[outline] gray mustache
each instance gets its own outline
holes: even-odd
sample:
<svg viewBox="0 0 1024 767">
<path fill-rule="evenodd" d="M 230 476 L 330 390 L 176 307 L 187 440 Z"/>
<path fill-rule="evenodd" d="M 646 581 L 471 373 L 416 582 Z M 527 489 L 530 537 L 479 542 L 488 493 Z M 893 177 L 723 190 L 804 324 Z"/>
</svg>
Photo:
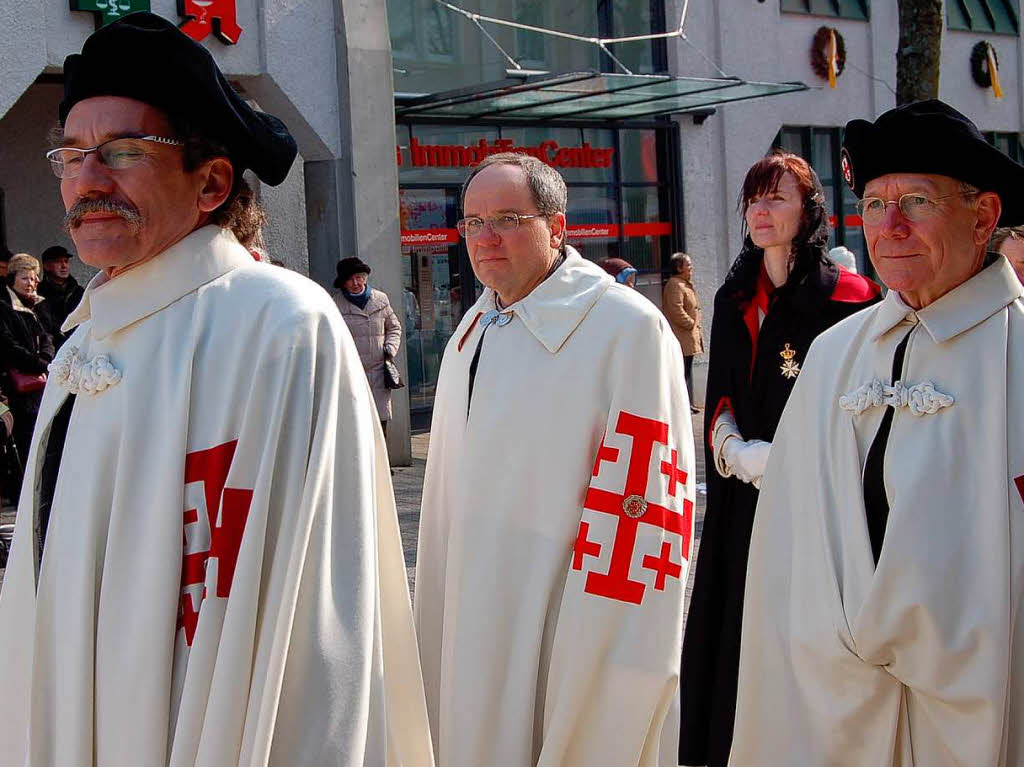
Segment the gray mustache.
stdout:
<svg viewBox="0 0 1024 767">
<path fill-rule="evenodd" d="M 88 198 L 79 200 L 67 212 L 64 218 L 64 229 L 69 232 L 79 225 L 82 217 L 91 213 L 108 213 L 117 215 L 123 218 L 135 232 L 142 226 L 142 217 L 138 209 L 128 203 L 107 198 L 97 199 Z"/>
</svg>

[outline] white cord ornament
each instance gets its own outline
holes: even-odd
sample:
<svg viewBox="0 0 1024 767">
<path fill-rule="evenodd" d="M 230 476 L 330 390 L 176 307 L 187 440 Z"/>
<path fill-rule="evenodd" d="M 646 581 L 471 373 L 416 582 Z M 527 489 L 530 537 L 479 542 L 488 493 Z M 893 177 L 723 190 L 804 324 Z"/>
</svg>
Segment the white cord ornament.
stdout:
<svg viewBox="0 0 1024 767">
<path fill-rule="evenodd" d="M 71 394 L 83 393 L 93 395 L 97 395 L 120 382 L 123 374 L 113 364 L 107 354 L 100 354 L 88 359 L 79 354 L 78 348 L 73 346 L 64 346 L 48 368 L 50 375 L 55 383 L 68 389 Z"/>
<path fill-rule="evenodd" d="M 898 380 L 892 386 L 878 379 L 874 380 L 838 398 L 840 407 L 859 415 L 872 407 L 889 406 L 895 409 L 907 407 L 914 416 L 932 415 L 944 408 L 953 406 L 955 400 L 953 396 L 940 392 L 929 382 L 924 382 L 908 387 Z"/>
</svg>

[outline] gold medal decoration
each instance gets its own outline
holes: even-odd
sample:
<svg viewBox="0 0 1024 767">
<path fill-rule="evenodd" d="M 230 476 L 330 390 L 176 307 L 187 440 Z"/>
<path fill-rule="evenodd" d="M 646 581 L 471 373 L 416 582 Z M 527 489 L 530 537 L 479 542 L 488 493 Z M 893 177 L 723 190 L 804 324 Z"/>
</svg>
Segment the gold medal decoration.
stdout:
<svg viewBox="0 0 1024 767">
<path fill-rule="evenodd" d="M 791 349 L 790 344 L 786 343 L 780 355 L 784 361 L 780 369 L 783 376 L 789 379 L 794 379 L 800 374 L 800 366 L 794 359 L 797 353 L 795 350 Z"/>
</svg>

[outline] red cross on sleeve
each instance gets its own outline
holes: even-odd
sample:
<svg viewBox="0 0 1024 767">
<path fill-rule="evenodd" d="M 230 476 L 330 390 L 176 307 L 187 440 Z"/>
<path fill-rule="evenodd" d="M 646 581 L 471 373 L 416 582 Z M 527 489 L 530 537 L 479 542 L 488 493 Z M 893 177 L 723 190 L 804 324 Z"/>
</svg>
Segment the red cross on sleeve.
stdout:
<svg viewBox="0 0 1024 767">
<path fill-rule="evenodd" d="M 587 573 L 584 592 L 634 604 L 642 604 L 647 585 L 630 577 L 630 569 L 641 526 L 646 524 L 681 537 L 681 559 L 688 559 L 693 506 L 689 499 L 683 497 L 682 512 L 654 503 L 648 496 L 649 470 L 656 445 L 668 446 L 669 426 L 664 422 L 639 416 L 624 411 L 619 414 L 615 429 L 616 433 L 630 437 L 632 444 L 627 460 L 627 475 L 622 494 L 590 486 L 586 494 L 583 509 L 616 517 L 616 529 L 607 573 L 592 571 Z M 681 578 L 682 565 L 672 561 L 672 542 L 663 540 L 660 556 L 645 555 L 641 565 L 656 572 L 655 590 L 664 590 L 667 577 Z M 573 548 L 573 569 L 582 570 L 585 555 L 598 556 L 601 544 L 589 540 L 589 522 L 581 521 L 578 535 Z M 660 473 L 668 478 L 668 495 L 673 498 L 677 496 L 679 484 L 685 486 L 687 472 L 678 465 L 678 449 L 671 449 L 671 460 L 659 462 Z M 620 450 L 606 446 L 603 439 L 595 461 L 594 476 L 599 475 L 602 461 L 617 462 Z"/>
</svg>

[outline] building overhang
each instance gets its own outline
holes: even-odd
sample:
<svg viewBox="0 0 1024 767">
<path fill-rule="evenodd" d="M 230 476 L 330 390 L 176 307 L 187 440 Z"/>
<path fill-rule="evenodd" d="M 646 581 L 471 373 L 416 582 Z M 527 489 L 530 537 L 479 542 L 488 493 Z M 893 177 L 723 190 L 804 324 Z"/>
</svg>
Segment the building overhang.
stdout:
<svg viewBox="0 0 1024 767">
<path fill-rule="evenodd" d="M 626 121 L 693 112 L 707 114 L 716 107 L 729 103 L 807 90 L 808 86 L 800 82 L 761 82 L 732 78 L 703 78 L 604 73 L 582 71 L 560 74 L 543 73 L 511 77 L 498 81 L 433 94 L 396 94 L 396 118 L 453 120 L 582 121 L 608 122 Z"/>
</svg>

